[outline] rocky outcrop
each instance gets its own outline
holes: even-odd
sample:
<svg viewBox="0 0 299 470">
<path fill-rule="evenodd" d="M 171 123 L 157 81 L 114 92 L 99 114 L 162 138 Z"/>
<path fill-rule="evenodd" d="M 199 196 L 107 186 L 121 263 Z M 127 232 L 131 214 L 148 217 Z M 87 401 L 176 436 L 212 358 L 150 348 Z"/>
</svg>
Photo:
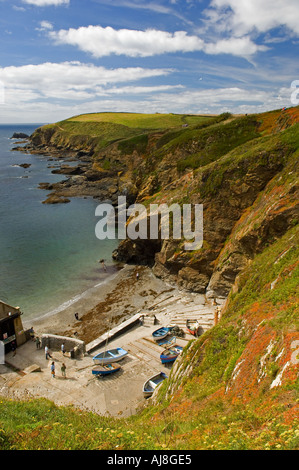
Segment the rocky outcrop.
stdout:
<svg viewBox="0 0 299 470">
<path fill-rule="evenodd" d="M 31 164 L 25 163 L 21 164 L 15 164 L 11 166 L 16 167 L 20 167 L 26 169 L 30 168 Z"/>
<path fill-rule="evenodd" d="M 59 196 L 56 194 L 52 194 L 48 196 L 48 197 L 44 202 L 43 200 L 43 204 L 61 204 L 70 203 L 70 199 Z"/>
<path fill-rule="evenodd" d="M 202 294 L 206 292 L 206 289 L 210 279 L 208 275 L 200 273 L 200 272 L 192 268 L 188 267 L 183 267 L 178 273 L 177 282 L 178 286 L 186 290 L 189 290 L 198 293 Z"/>
<path fill-rule="evenodd" d="M 15 132 L 12 136 L 11 139 L 28 139 L 29 137 L 30 136 L 26 134 L 21 132 L 19 133 Z"/>
<path fill-rule="evenodd" d="M 228 294 L 238 275 L 249 264 L 256 254 L 261 252 L 267 245 L 282 237 L 290 227 L 297 223 L 299 212 L 299 186 L 294 178 L 295 172 L 291 171 L 291 166 L 289 166 L 272 180 L 250 208 L 240 219 L 235 226 L 230 238 L 222 250 L 218 259 L 207 289 L 208 296 L 214 297 L 220 294 Z M 280 181 L 284 179 L 285 183 L 281 186 Z"/>
</svg>

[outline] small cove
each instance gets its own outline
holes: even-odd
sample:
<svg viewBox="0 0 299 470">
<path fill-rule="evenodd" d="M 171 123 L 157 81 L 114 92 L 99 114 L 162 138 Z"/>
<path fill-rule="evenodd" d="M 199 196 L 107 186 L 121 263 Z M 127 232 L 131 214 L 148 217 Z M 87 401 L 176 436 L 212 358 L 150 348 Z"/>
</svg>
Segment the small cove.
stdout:
<svg viewBox="0 0 299 470">
<path fill-rule="evenodd" d="M 97 221 L 95 210 L 99 202 L 90 198 L 72 198 L 70 204 L 45 205 L 41 203 L 46 199 L 48 192 L 37 188 L 40 182 L 52 183 L 63 180 L 63 175 L 53 175 L 51 166 L 56 165 L 56 161 L 49 162 L 49 157 L 29 154 L 18 151 L 10 151 L 13 147 L 19 145 L 19 141 L 10 139 L 14 132 L 23 132 L 30 135 L 39 125 L 0 125 L 0 299 L 14 306 L 20 306 L 24 314 L 24 320 L 33 319 L 52 311 L 56 311 L 63 304 L 81 296 L 89 289 L 104 282 L 119 269 L 112 260 L 112 253 L 118 244 L 117 240 L 98 240 L 95 235 L 95 226 Z M 104 257 L 107 268 L 106 273 L 98 261 Z M 19 166 L 24 164 L 31 165 L 26 168 Z"/>
</svg>

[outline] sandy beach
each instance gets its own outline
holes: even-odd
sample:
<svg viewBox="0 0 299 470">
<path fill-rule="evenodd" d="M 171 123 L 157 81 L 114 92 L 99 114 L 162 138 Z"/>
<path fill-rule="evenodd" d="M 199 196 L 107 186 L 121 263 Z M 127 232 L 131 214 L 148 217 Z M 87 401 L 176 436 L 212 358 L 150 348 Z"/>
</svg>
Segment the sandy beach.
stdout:
<svg viewBox="0 0 299 470">
<path fill-rule="evenodd" d="M 150 267 L 126 265 L 124 267 L 101 283 L 85 292 L 74 301 L 69 303 L 66 307 L 53 314 L 49 313 L 37 319 L 23 322 L 25 328 L 33 327 L 38 336 L 46 333 L 78 338 L 88 343 L 94 340 L 108 330 L 116 326 L 142 310 L 146 310 L 158 301 L 161 294 L 176 289 L 154 276 Z M 78 322 L 75 317 L 76 312 L 79 316 Z"/>
</svg>

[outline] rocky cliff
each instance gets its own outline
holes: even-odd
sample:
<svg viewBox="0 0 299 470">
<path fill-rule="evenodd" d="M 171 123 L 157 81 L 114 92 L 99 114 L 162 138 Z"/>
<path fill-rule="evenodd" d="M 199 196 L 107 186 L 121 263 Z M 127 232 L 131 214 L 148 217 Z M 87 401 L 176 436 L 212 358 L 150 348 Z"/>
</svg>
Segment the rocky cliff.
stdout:
<svg viewBox="0 0 299 470">
<path fill-rule="evenodd" d="M 149 161 L 145 162 L 144 173 L 149 172 L 149 176 L 144 178 L 136 200 L 145 204 L 180 203 L 203 204 L 204 214 L 204 239 L 203 246 L 199 251 L 188 252 L 184 251 L 182 242 L 175 240 L 166 240 L 154 245 L 150 242 L 125 240 L 120 244 L 115 257 L 127 262 L 141 260 L 152 264 L 155 274 L 177 283 L 182 287 L 214 297 L 226 297 L 235 281 L 237 276 L 265 246 L 283 235 L 290 226 L 298 220 L 298 174 L 296 169 L 298 144 L 296 138 L 298 131 L 297 117 L 288 120 L 283 114 L 284 123 L 280 112 L 272 113 L 270 120 L 268 114 L 225 121 L 199 130 L 189 130 L 169 142 L 151 154 L 152 172 L 148 171 Z"/>
<path fill-rule="evenodd" d="M 209 297 L 226 297 L 239 274 L 267 244 L 271 244 L 285 233 L 298 219 L 298 195 L 297 172 L 299 116 L 298 108 L 255 115 L 236 117 L 226 114 L 208 119 L 189 117 L 190 121 L 186 124 L 187 116 L 180 116 L 181 122 L 173 121 L 173 127 L 162 125 L 158 114 L 155 125 L 150 128 L 142 125 L 142 118 L 136 114 L 135 125 L 125 121 L 104 122 L 86 121 L 82 118 L 42 127 L 32 134 L 27 150 L 77 160 L 78 166 L 57 170 L 68 177 L 64 182 L 42 187 L 53 190 L 51 202 L 77 195 L 91 196 L 117 204 L 118 196 L 126 195 L 128 204 L 141 203 L 148 208 L 152 204 L 202 204 L 204 212 L 203 246 L 199 250 L 185 251 L 183 246 L 184 240 L 148 240 L 132 240 L 128 238 L 121 242 L 114 256 L 116 260 L 132 263 L 152 265 L 155 274 L 177 284 L 183 288 L 205 294 Z"/>
</svg>

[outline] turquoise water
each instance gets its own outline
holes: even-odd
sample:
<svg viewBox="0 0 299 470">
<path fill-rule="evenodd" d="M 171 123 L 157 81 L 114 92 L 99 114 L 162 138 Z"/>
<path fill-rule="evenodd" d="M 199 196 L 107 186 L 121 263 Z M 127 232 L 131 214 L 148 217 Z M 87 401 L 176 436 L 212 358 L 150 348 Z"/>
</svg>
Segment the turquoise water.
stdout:
<svg viewBox="0 0 299 470">
<path fill-rule="evenodd" d="M 38 125 L 1 125 L 0 130 L 0 299 L 14 306 L 20 306 L 24 314 L 24 320 L 33 319 L 58 308 L 62 304 L 83 293 L 88 289 L 98 284 L 114 273 L 118 269 L 111 259 L 112 252 L 118 244 L 117 240 L 98 240 L 95 235 L 95 226 L 98 220 L 95 216 L 95 207 L 100 203 L 90 198 L 72 198 L 70 204 L 46 205 L 42 204 L 49 192 L 38 189 L 39 182 L 54 182 L 63 180 L 62 175 L 53 175 L 48 166 L 56 162 L 49 162 L 47 157 L 11 151 L 12 147 L 19 145 L 19 141 L 10 139 L 14 132 L 23 132 L 30 135 Z M 107 273 L 104 272 L 99 262 L 102 257 L 106 260 Z M 31 164 L 30 168 L 26 169 L 16 166 L 25 163 Z"/>
</svg>

